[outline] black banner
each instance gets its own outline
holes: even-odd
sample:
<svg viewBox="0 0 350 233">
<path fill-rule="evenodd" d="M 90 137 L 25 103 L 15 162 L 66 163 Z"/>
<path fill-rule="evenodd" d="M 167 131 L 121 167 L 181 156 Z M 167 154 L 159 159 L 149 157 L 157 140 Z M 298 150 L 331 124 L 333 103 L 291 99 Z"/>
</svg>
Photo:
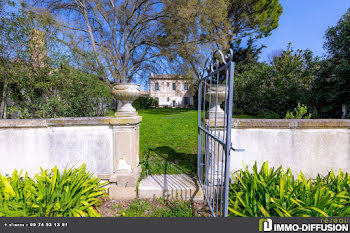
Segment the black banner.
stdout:
<svg viewBox="0 0 350 233">
<path fill-rule="evenodd" d="M 349 225 L 349 218 L 241 218 L 237 217 L 219 218 L 138 218 L 112 217 L 110 218 L 0 218 L 0 233 L 5 232 L 82 232 L 106 233 L 104 232 L 134 232 L 138 231 L 142 232 L 177 232 L 182 233 L 191 231 L 196 232 L 205 232 L 218 233 L 218 230 L 223 230 L 227 232 L 347 232 L 350 230 Z"/>
</svg>

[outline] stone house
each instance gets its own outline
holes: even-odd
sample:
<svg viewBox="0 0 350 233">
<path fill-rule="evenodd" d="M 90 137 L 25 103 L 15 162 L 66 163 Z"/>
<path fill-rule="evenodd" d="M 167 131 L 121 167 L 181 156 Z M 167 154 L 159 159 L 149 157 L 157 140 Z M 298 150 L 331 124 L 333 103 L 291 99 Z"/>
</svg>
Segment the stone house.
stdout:
<svg viewBox="0 0 350 233">
<path fill-rule="evenodd" d="M 194 102 L 193 101 L 193 95 L 191 89 L 191 80 L 183 78 L 183 76 L 178 75 L 174 75 L 154 74 L 152 73 L 149 79 L 149 93 L 151 97 L 157 98 L 160 107 L 181 107 L 185 108 L 193 106 Z"/>
</svg>

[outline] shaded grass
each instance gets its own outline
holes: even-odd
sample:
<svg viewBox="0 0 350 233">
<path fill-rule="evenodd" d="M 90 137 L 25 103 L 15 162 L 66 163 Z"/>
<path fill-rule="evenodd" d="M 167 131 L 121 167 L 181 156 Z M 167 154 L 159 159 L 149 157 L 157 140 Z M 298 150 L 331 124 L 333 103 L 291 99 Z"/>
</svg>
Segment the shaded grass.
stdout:
<svg viewBox="0 0 350 233">
<path fill-rule="evenodd" d="M 143 118 L 140 127 L 140 158 L 142 169 L 141 179 L 146 175 L 155 174 L 179 174 L 184 173 L 195 176 L 197 168 L 197 139 L 198 135 L 197 122 L 197 110 L 162 108 L 141 110 L 138 112 Z M 255 118 L 248 115 L 234 115 L 233 118 Z"/>
<path fill-rule="evenodd" d="M 138 199 L 129 201 L 125 201 L 107 200 L 98 208 L 100 214 L 105 217 L 211 217 L 210 212 L 204 201 L 191 201 L 169 200 L 165 200 L 161 198 L 156 199 Z"/>
<path fill-rule="evenodd" d="M 156 200 L 152 201 L 148 200 L 143 200 L 139 199 L 134 201 L 126 208 L 121 207 L 119 212 L 123 212 L 121 216 L 128 217 L 194 217 L 196 216 L 194 212 L 191 207 L 191 203 L 182 201 L 165 201 L 161 199 Z"/>
</svg>

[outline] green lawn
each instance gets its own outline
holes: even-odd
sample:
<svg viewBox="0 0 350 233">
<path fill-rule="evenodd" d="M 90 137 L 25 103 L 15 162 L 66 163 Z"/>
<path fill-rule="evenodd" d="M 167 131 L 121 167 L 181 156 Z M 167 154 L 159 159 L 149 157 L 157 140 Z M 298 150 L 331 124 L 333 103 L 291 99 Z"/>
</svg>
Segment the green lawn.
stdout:
<svg viewBox="0 0 350 233">
<path fill-rule="evenodd" d="M 115 208 L 117 215 L 124 217 L 194 217 L 199 216 L 193 209 L 190 202 L 180 201 L 166 201 L 162 199 L 150 200 L 142 200 L 138 199 L 133 201 L 125 208 L 121 205 L 117 205 L 113 206 Z"/>
<path fill-rule="evenodd" d="M 197 146 L 197 111 L 193 110 L 189 110 L 165 108 L 157 108 L 159 109 L 140 110 L 139 115 L 143 116 L 140 128 L 140 157 L 143 170 L 143 175 L 152 174 L 174 174 L 183 173 L 194 174 L 196 170 Z"/>
<path fill-rule="evenodd" d="M 185 173 L 195 175 L 197 168 L 197 114 L 196 110 L 175 109 L 167 108 L 158 108 L 156 109 L 139 110 L 139 115 L 143 116 L 140 128 L 140 159 L 142 167 L 142 177 L 151 174 L 176 174 Z M 252 118 L 251 116 L 245 115 L 234 115 L 233 118 Z"/>
</svg>

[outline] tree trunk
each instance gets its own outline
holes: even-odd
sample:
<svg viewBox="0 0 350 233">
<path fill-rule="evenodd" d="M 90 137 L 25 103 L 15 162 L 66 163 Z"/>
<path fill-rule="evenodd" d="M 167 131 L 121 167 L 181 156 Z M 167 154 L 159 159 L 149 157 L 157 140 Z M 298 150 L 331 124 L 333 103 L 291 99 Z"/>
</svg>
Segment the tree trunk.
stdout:
<svg viewBox="0 0 350 233">
<path fill-rule="evenodd" d="M 108 76 L 102 64 L 101 57 L 100 59 L 100 54 L 98 51 L 94 37 L 93 32 L 88 15 L 85 1 L 83 1 L 83 5 L 82 12 L 87 26 L 90 39 L 93 49 L 95 55 L 99 66 L 102 68 L 103 72 L 103 79 L 109 87 L 113 87 L 108 79 Z"/>
<path fill-rule="evenodd" d="M 7 72 L 4 72 L 4 80 L 2 96 L 0 108 L 0 119 L 6 119 L 7 117 L 7 105 L 6 107 L 7 101 L 6 102 L 7 98 L 7 91 L 8 77 Z"/>
</svg>

